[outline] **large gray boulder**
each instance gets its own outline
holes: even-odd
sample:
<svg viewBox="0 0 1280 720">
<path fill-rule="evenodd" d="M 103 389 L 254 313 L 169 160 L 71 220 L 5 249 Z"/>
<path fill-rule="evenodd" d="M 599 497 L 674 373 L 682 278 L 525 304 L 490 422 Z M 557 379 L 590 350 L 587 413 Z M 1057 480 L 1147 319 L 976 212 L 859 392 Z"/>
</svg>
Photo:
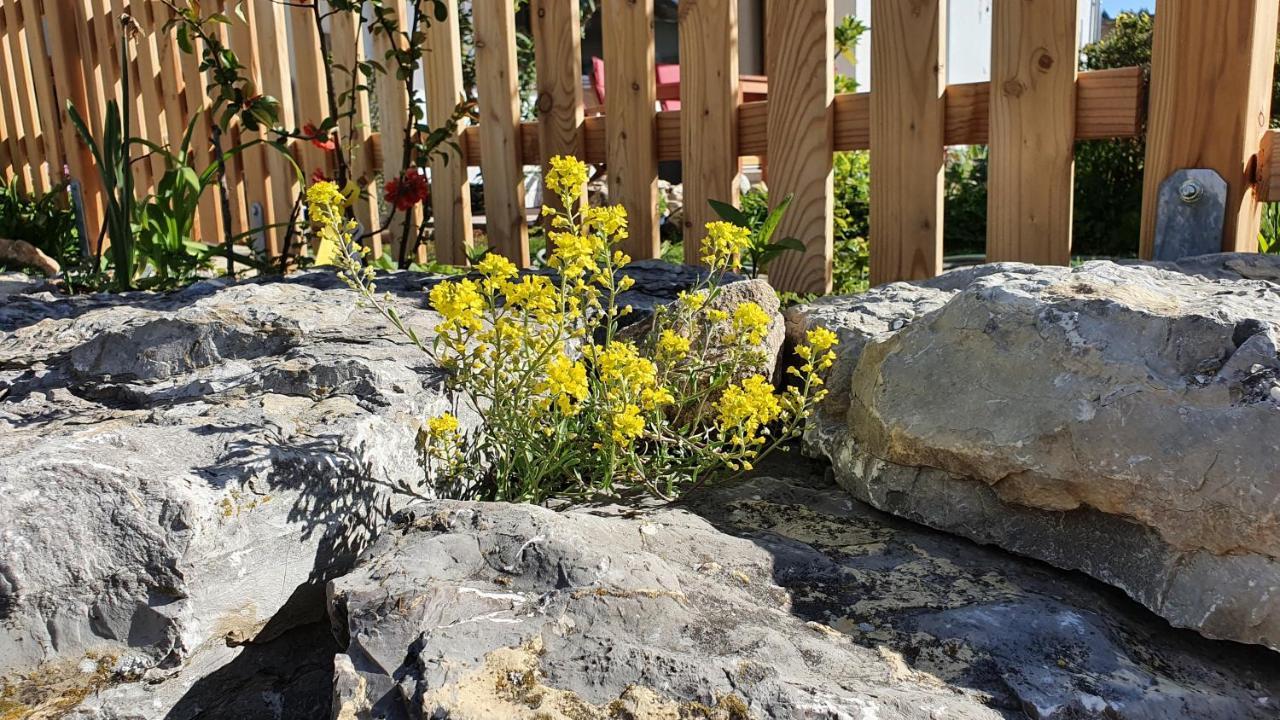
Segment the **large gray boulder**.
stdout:
<svg viewBox="0 0 1280 720">
<path fill-rule="evenodd" d="M 203 645 L 261 641 L 322 614 L 321 589 L 326 580 L 345 569 L 390 512 L 407 501 L 401 491 L 432 493 L 417 463 L 414 428 L 419 418 L 448 408 L 438 368 L 401 341 L 329 275 L 311 274 L 294 283 L 200 284 L 178 293 L 56 299 L 46 293 L 11 296 L 0 308 L 0 498 L 0 674 L 49 660 L 111 655 L 132 673 L 178 666 Z M 434 315 L 422 309 L 424 278 L 403 277 L 389 284 L 410 321 L 429 326 Z"/>
<path fill-rule="evenodd" d="M 816 718 L 897 719 L 1031 718 L 1049 720 L 1106 717 L 1118 720 L 1274 718 L 1280 701 L 1280 657 L 1260 649 L 1216 643 L 1170 627 L 1127 599 L 1093 582 L 887 517 L 842 494 L 817 463 L 783 456 L 751 479 L 696 493 L 676 507 L 585 507 L 562 512 L 527 506 L 436 501 L 411 506 L 366 552 L 353 572 L 329 583 L 335 630 L 348 647 L 336 660 L 333 717 L 351 720 L 374 718 L 719 718 Z"/>
<path fill-rule="evenodd" d="M 1197 258 L 1161 268 L 1094 262 L 1073 269 L 1001 264 L 968 269 L 924 283 L 889 285 L 858 297 L 825 299 L 789 312 L 789 331 L 794 339 L 816 324 L 836 330 L 843 339 L 829 399 L 806 433 L 810 447 L 832 460 L 839 483 L 880 509 L 1093 576 L 1115 585 L 1174 624 L 1214 637 L 1280 648 L 1280 284 L 1280 259 L 1233 255 Z"/>
</svg>

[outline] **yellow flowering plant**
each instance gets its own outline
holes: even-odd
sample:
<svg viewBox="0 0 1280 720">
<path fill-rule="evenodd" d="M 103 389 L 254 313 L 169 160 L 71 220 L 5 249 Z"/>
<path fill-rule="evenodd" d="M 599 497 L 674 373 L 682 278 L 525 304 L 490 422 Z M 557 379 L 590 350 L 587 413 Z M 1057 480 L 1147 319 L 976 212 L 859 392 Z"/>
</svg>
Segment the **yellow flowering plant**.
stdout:
<svg viewBox="0 0 1280 720">
<path fill-rule="evenodd" d="M 757 304 L 744 301 L 727 310 L 718 303 L 724 274 L 736 269 L 750 232 L 726 222 L 708 223 L 703 259 L 709 270 L 703 281 L 654 313 L 648 324 L 619 331 L 631 309 L 618 301 L 635 281 L 620 270 L 631 260 L 619 248 L 627 236 L 627 218 L 622 206 L 578 208 L 587 175 L 587 166 L 572 157 L 555 157 L 545 182 L 567 211 L 548 209 L 551 276 L 521 273 L 509 260 L 493 254 L 481 259 L 470 277 L 440 282 L 430 290 L 429 301 L 441 318 L 427 343 L 377 294 L 372 273 L 342 211 L 343 195 L 317 182 L 306 194 L 320 239 L 334 245 L 334 262 L 349 285 L 409 339 L 449 371 L 449 382 L 461 401 L 483 421 L 468 433 L 451 413 L 426 419 L 419 440 L 428 471 L 489 500 L 541 502 L 553 496 L 583 497 L 645 491 L 667 499 L 706 480 L 750 469 L 757 459 L 797 435 L 804 419 L 825 393 L 821 374 L 834 362 L 835 335 L 815 329 L 797 351 L 804 364 L 788 370 L 796 379 L 780 392 L 767 377 L 752 371 L 766 364 L 760 348 L 774 319 Z"/>
</svg>

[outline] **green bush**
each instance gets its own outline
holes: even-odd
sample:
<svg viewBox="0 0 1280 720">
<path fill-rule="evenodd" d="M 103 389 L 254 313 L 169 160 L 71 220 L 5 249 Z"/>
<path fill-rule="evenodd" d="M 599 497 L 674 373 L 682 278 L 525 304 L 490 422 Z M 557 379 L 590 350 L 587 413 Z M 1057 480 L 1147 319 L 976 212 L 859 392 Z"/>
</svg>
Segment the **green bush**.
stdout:
<svg viewBox="0 0 1280 720">
<path fill-rule="evenodd" d="M 16 178 L 12 183 L 0 182 L 0 238 L 25 241 L 31 244 L 56 261 L 65 269 L 80 263 L 80 242 L 76 228 L 75 216 L 68 206 L 65 187 L 59 187 L 47 194 L 32 198 L 19 190 L 19 183 Z"/>
</svg>

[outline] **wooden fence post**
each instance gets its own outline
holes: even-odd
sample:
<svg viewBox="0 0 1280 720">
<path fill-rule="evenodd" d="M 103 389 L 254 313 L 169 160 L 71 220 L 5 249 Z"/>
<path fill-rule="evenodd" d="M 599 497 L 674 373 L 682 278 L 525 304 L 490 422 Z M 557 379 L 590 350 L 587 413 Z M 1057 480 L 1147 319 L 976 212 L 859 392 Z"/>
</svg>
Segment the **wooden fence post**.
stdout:
<svg viewBox="0 0 1280 720">
<path fill-rule="evenodd" d="M 654 0 L 605 0 L 602 10 L 605 71 L 605 97 L 607 144 L 607 166 L 610 202 L 625 206 L 629 221 L 629 237 L 623 249 L 635 259 L 655 258 L 660 254 L 658 200 L 655 51 L 654 42 Z"/>
<path fill-rule="evenodd" d="M 833 0 L 798 0 L 767 14 L 767 45 L 769 88 L 767 131 L 767 154 L 771 202 L 775 205 L 785 196 L 793 193 L 794 199 L 778 227 L 775 238 L 797 237 L 805 246 L 804 252 L 784 252 L 769 267 L 769 279 L 775 288 L 786 291 L 824 293 L 831 290 L 833 263 L 833 123 L 834 71 Z"/>
<path fill-rule="evenodd" d="M 931 277 L 941 272 L 943 247 L 942 209 L 943 205 L 947 0 L 876 0 L 872 10 L 876 29 L 871 34 L 872 61 L 871 124 L 871 232 L 870 245 L 871 285 Z"/>
<path fill-rule="evenodd" d="M 486 229 L 491 247 L 521 267 L 529 265 L 527 228 L 524 211 L 524 180 L 521 159 L 521 140 L 513 0 L 488 0 L 473 4 L 476 56 L 476 82 L 480 116 L 481 166 L 484 187 Z"/>
<path fill-rule="evenodd" d="M 992 81 L 990 120 L 987 260 L 1066 265 L 1070 262 L 1073 196 L 1077 54 L 1076 0 L 997 0 L 993 6 Z"/>
<path fill-rule="evenodd" d="M 89 247 L 96 247 L 96 234 L 102 223 L 102 190 L 99 175 L 88 148 L 79 138 L 71 124 L 65 108 L 70 101 L 86 119 L 90 117 L 88 107 L 90 103 L 82 58 L 88 51 L 78 43 L 77 28 L 84 29 L 83 8 L 77 3 L 65 3 L 61 0 L 47 0 L 50 5 L 57 5 L 56 9 L 47 14 L 50 43 L 60 49 L 51 55 L 54 81 L 58 89 L 58 116 L 62 125 L 67 161 L 72 177 L 80 182 L 84 202 L 85 226 L 90 237 L 86 239 Z"/>
<path fill-rule="evenodd" d="M 346 93 L 355 92 L 354 101 L 355 115 L 338 121 L 342 145 L 350 160 L 351 179 L 359 185 L 363 197 L 356 201 L 354 208 L 356 218 L 366 233 L 379 228 L 380 220 L 378 208 L 377 189 L 374 184 L 375 172 L 370 161 L 369 144 L 371 126 L 368 93 L 363 90 L 354 90 L 355 85 L 367 84 L 366 79 L 357 69 L 357 64 L 366 60 L 359 23 L 355 12 L 339 11 L 330 17 L 330 46 L 335 64 L 344 68 L 335 74 L 335 89 L 343 109 L 351 108 L 351 99 L 341 100 Z M 383 234 L 371 236 L 368 244 L 374 258 L 381 257 Z"/>
<path fill-rule="evenodd" d="M 1261 206 L 1252 188 L 1260 142 L 1269 122 L 1273 68 L 1275 56 L 1278 0 L 1157 0 L 1155 19 L 1140 253 L 1146 259 L 1154 257 L 1158 186 L 1174 171 L 1186 168 L 1214 169 L 1228 184 L 1222 250 L 1257 252 Z"/>
<path fill-rule="evenodd" d="M 472 221 L 466 158 L 453 154 L 447 163 L 441 157 L 433 156 L 430 161 L 435 254 L 438 262 L 454 265 L 465 265 L 468 261 L 467 251 L 471 244 Z M 449 119 L 457 103 L 465 99 L 461 66 L 461 47 L 457 0 L 446 0 L 448 18 L 443 23 L 432 20 L 427 30 L 427 40 L 424 52 L 425 80 L 427 96 L 427 120 L 430 127 L 439 128 Z M 461 148 L 462 138 L 460 130 L 455 139 Z"/>
<path fill-rule="evenodd" d="M 59 134 L 59 113 L 44 25 L 44 15 L 37 0 L 22 0 L 19 7 L 28 44 L 31 78 L 35 85 L 34 90 L 37 97 L 37 118 L 40 128 L 48 171 L 49 189 L 61 183 L 64 157 L 62 138 Z"/>
<path fill-rule="evenodd" d="M 576 1 L 558 0 L 535 0 L 532 4 L 532 25 L 537 77 L 537 101 L 539 145 L 544 176 L 549 168 L 549 159 L 559 154 L 585 159 L 583 127 L 584 117 L 583 89 L 581 79 L 581 46 L 580 7 Z M 543 204 L 559 208 L 559 200 L 546 191 L 544 185 Z M 586 205 L 586 193 L 584 188 L 580 205 Z"/>
<path fill-rule="evenodd" d="M 5 3 L 5 7 L 0 7 L 0 93 L 6 97 L 0 104 L 6 129 L 12 136 L 9 146 L 10 154 L 15 163 L 15 174 L 22 180 L 21 185 L 27 192 L 36 192 L 40 186 L 40 174 L 37 169 L 40 158 L 40 149 L 36 141 L 37 132 L 31 116 L 28 95 L 31 89 L 25 73 L 25 48 L 20 47 L 15 14 L 11 3 Z"/>
<path fill-rule="evenodd" d="M 378 101 L 380 113 L 380 141 L 382 165 L 382 179 L 385 183 L 398 177 L 405 164 L 404 131 L 411 121 L 409 103 L 403 81 L 395 76 L 398 66 L 394 59 L 387 59 L 386 53 L 394 48 L 393 42 L 403 48 L 404 38 L 398 35 L 393 38 L 384 33 L 375 33 L 373 37 L 375 53 L 374 60 L 387 66 L 387 74 L 380 78 L 378 88 Z M 409 248 L 402 247 L 406 229 L 411 243 L 422 217 L 421 206 L 416 206 L 407 212 L 394 211 L 386 239 L 395 258 L 410 261 Z M 411 20 L 405 0 L 390 0 L 384 4 L 395 15 L 400 31 L 409 31 Z"/>
<path fill-rule="evenodd" d="M 252 15 L 257 24 L 257 44 L 261 60 L 258 64 L 262 91 L 275 97 L 280 103 L 278 123 L 282 126 L 291 129 L 296 127 L 293 98 L 292 67 L 287 39 L 284 29 L 286 25 L 285 6 L 272 0 L 253 0 Z M 285 156 L 274 148 L 267 151 L 271 203 L 264 205 L 264 217 L 269 224 L 288 222 L 298 193 L 297 171 Z M 266 234 L 268 250 L 273 258 L 283 251 L 282 244 L 287 232 L 287 227 L 267 229 Z"/>
<path fill-rule="evenodd" d="M 707 203 L 712 199 L 738 205 L 737 176 L 739 169 L 737 126 L 740 97 L 738 75 L 737 0 L 687 0 L 679 6 L 679 34 L 681 65 L 681 146 L 684 187 L 684 222 L 683 235 L 684 259 L 687 264 L 701 264 L 701 242 L 705 235 L 705 224 L 718 218 Z"/>
</svg>

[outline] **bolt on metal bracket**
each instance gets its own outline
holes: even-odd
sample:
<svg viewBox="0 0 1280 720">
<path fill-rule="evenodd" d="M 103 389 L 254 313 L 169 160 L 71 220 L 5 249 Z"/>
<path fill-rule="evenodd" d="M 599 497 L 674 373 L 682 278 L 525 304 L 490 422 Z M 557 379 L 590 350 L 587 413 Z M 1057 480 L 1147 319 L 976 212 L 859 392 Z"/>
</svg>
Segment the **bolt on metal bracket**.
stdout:
<svg viewBox="0 0 1280 720">
<path fill-rule="evenodd" d="M 1211 169 L 1194 168 L 1175 171 L 1162 182 L 1158 192 L 1154 258 L 1158 260 L 1173 261 L 1186 257 L 1220 252 L 1225 219 L 1227 184 L 1217 172 Z"/>
</svg>

